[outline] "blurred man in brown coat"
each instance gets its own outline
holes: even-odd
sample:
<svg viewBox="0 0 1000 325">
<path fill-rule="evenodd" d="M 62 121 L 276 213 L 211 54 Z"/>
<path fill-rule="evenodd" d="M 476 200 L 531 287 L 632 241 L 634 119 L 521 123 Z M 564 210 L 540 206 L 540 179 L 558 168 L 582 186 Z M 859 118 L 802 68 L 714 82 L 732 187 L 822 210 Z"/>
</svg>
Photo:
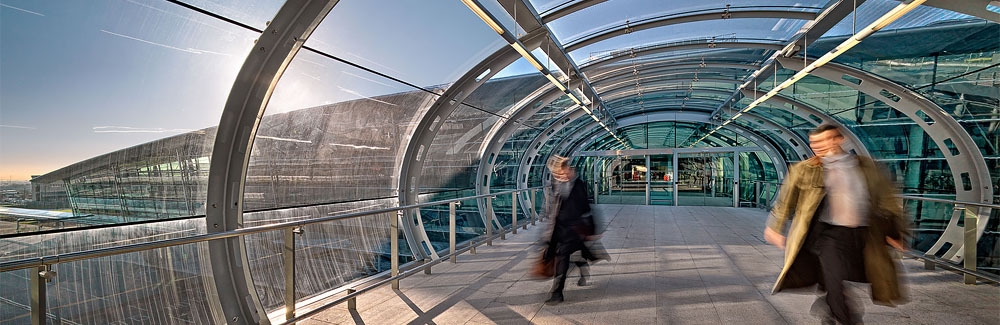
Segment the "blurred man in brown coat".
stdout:
<svg viewBox="0 0 1000 325">
<path fill-rule="evenodd" d="M 815 284 L 827 294 L 818 298 L 814 308 L 825 323 L 857 324 L 862 322 L 861 310 L 850 306 L 843 281 L 870 282 L 872 300 L 878 304 L 894 305 L 902 301 L 904 296 L 900 286 L 896 265 L 890 256 L 889 246 L 902 250 L 908 229 L 902 213 L 902 207 L 893 184 L 870 158 L 846 153 L 841 147 L 844 138 L 839 128 L 825 123 L 809 133 L 810 145 L 816 156 L 792 166 L 771 212 L 764 234 L 765 241 L 785 250 L 784 266 L 773 288 L 773 293 L 788 289 L 808 287 Z M 788 220 L 792 221 L 786 238 L 782 233 Z"/>
</svg>

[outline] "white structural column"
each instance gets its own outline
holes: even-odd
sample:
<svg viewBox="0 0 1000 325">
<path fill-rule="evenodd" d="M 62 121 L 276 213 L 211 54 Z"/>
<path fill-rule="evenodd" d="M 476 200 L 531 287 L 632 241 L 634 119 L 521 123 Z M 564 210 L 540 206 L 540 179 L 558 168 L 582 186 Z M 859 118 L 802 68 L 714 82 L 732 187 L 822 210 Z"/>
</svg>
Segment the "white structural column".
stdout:
<svg viewBox="0 0 1000 325">
<path fill-rule="evenodd" d="M 262 116 L 271 94 L 283 72 L 306 40 L 338 1 L 334 0 L 304 0 L 285 3 L 258 39 L 239 72 L 228 97 L 218 128 L 212 153 L 207 187 L 206 218 L 207 232 L 214 233 L 242 228 L 244 180 L 254 138 Z M 247 261 L 247 255 L 242 237 L 209 241 L 209 254 L 214 282 L 206 283 L 206 292 L 216 292 L 221 310 L 213 314 L 218 323 L 269 323 L 256 292 Z"/>
<path fill-rule="evenodd" d="M 976 144 L 969 134 L 953 117 L 932 101 L 915 92 L 875 75 L 849 67 L 833 63 L 828 63 L 813 71 L 811 74 L 839 84 L 853 88 L 881 101 L 910 118 L 930 136 L 947 161 L 953 177 L 956 188 L 956 200 L 991 204 L 994 191 L 984 157 Z M 962 214 L 953 214 L 953 218 L 938 241 L 928 250 L 928 254 L 935 254 L 946 244 L 951 244 L 951 248 L 940 257 L 956 261 L 961 260 L 964 252 L 963 228 L 957 224 L 966 216 Z M 969 207 L 965 213 L 978 217 L 976 239 L 980 238 L 990 218 L 990 209 Z M 803 58 L 778 58 L 783 67 L 794 70 L 801 69 Z M 848 80 L 857 80 L 857 83 Z"/>
</svg>

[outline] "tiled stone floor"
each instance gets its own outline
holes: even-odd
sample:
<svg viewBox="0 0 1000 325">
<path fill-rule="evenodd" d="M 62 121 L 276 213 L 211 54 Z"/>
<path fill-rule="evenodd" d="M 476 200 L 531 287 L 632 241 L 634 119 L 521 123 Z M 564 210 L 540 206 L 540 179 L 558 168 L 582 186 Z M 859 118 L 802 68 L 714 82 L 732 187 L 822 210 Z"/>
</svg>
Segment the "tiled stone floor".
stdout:
<svg viewBox="0 0 1000 325">
<path fill-rule="evenodd" d="M 555 306 L 544 305 L 551 282 L 531 278 L 527 272 L 537 253 L 536 241 L 544 226 L 539 225 L 495 241 L 493 246 L 479 246 L 477 255 L 465 254 L 459 256 L 457 264 L 445 262 L 434 266 L 431 275 L 417 274 L 401 280 L 399 291 L 386 286 L 358 297 L 358 311 L 348 311 L 346 303 L 336 306 L 300 323 L 305 324 L 820 324 L 808 311 L 814 299 L 814 294 L 783 293 L 771 296 L 770 289 L 780 269 L 782 252 L 761 240 L 766 211 L 749 208 L 629 206 L 604 204 L 595 206 L 607 228 L 601 241 L 611 255 L 610 261 L 600 261 L 591 267 L 591 286 L 575 286 L 575 270 L 570 271 L 574 279 L 567 281 L 566 302 Z M 963 285 L 961 276 L 944 270 L 925 271 L 921 261 L 902 260 L 911 302 L 896 308 L 872 305 L 863 286 L 858 285 L 853 291 L 865 305 L 865 322 L 871 324 L 1000 324 L 1000 288 L 991 284 Z"/>
</svg>

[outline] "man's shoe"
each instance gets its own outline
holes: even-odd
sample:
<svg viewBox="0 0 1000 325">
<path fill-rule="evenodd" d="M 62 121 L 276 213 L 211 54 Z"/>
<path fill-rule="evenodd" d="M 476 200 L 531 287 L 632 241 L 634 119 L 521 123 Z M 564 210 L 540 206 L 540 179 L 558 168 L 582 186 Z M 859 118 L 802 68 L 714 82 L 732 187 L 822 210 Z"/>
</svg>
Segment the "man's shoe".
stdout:
<svg viewBox="0 0 1000 325">
<path fill-rule="evenodd" d="M 582 277 L 577 281 L 578 286 L 588 286 L 589 284 L 589 283 L 587 279 L 588 278 Z"/>
<path fill-rule="evenodd" d="M 564 298 L 562 294 L 552 294 L 549 299 L 545 301 L 546 306 L 547 305 L 555 305 L 560 303 L 564 301 Z"/>
</svg>

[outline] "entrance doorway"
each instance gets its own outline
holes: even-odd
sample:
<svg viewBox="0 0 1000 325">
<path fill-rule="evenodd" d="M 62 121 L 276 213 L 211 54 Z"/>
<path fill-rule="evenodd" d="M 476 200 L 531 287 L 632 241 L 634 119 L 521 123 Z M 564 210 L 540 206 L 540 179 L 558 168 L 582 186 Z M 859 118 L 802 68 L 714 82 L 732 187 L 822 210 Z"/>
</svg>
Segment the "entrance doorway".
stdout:
<svg viewBox="0 0 1000 325">
<path fill-rule="evenodd" d="M 734 152 L 712 152 L 710 153 L 678 153 L 677 161 L 676 198 L 678 206 L 735 206 L 734 195 Z"/>
</svg>

